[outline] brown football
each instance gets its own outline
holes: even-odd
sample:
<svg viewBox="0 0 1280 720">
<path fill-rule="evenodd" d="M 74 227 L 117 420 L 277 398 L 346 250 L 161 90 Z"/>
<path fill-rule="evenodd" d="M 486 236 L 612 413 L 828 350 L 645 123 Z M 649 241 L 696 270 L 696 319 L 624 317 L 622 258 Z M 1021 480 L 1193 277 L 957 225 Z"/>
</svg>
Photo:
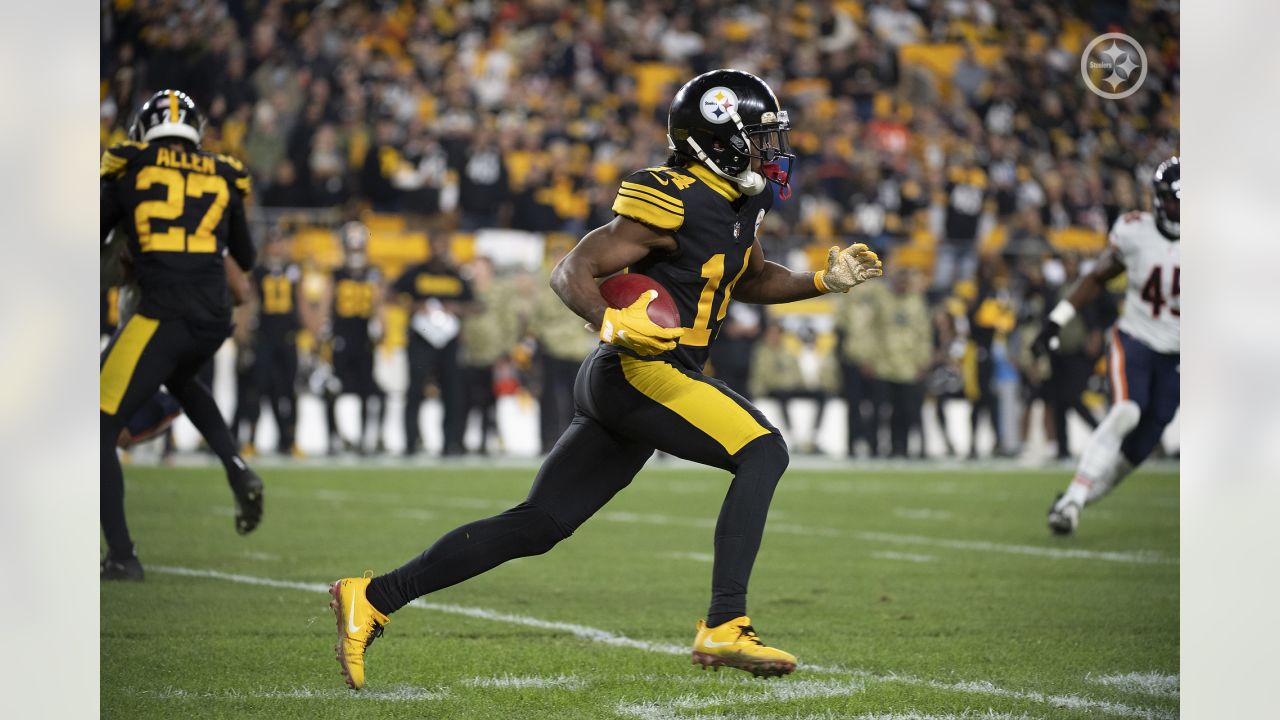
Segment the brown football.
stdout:
<svg viewBox="0 0 1280 720">
<path fill-rule="evenodd" d="M 648 306 L 648 317 L 656 324 L 665 328 L 673 328 L 680 327 L 680 316 L 674 301 L 670 294 L 661 284 L 649 277 L 639 273 L 624 273 L 607 278 L 599 287 L 601 294 L 610 307 L 619 309 L 629 307 L 641 294 L 650 290 L 656 290 L 658 295 Z"/>
</svg>

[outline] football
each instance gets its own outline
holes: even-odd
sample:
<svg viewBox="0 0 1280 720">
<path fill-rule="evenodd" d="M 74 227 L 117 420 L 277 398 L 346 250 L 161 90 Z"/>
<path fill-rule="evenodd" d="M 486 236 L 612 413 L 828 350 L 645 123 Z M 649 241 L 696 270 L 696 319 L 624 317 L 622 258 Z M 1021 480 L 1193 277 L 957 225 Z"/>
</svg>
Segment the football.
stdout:
<svg viewBox="0 0 1280 720">
<path fill-rule="evenodd" d="M 675 328 L 680 326 L 679 312 L 670 294 L 661 284 L 649 277 L 639 273 L 624 273 L 607 278 L 600 286 L 599 290 L 610 307 L 621 309 L 630 306 L 643 293 L 649 290 L 657 290 L 658 296 L 648 305 L 648 317 L 656 324 L 665 328 Z"/>
</svg>

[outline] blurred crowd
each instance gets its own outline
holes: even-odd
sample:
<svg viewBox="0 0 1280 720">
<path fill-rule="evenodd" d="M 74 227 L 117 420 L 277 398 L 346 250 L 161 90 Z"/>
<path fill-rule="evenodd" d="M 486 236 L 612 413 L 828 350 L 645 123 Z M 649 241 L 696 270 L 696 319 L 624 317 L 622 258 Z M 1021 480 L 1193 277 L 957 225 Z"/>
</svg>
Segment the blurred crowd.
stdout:
<svg viewBox="0 0 1280 720">
<path fill-rule="evenodd" d="M 121 0 L 103 3 L 100 140 L 104 148 L 124 137 L 133 108 L 153 90 L 175 86 L 194 96 L 209 117 L 204 146 L 241 158 L 253 172 L 258 213 L 289 207 L 295 225 L 258 224 L 263 236 L 291 238 L 312 209 L 345 219 L 393 216 L 431 240 L 418 261 L 448 263 L 466 283 L 530 297 L 547 285 L 535 274 L 510 272 L 457 242 L 487 228 L 527 231 L 548 239 L 547 264 L 569 239 L 607 221 L 620 175 L 664 161 L 666 105 L 682 81 L 717 66 L 748 70 L 768 80 L 793 118 L 794 197 L 777 205 L 763 231 L 767 253 L 795 267 L 823 256 L 831 243 L 867 242 L 885 258 L 890 277 L 852 303 L 816 302 L 777 317 L 737 303 L 712 356 L 712 371 L 740 390 L 790 407 L 795 401 L 845 399 L 850 453 L 920 455 L 921 409 L 963 399 L 996 432 L 995 454 L 1019 453 L 1031 403 L 1043 401 L 1059 453 L 1068 411 L 1093 422 L 1091 395 L 1106 378 L 1094 372 L 1115 306 L 1103 303 L 1064 335 L 1064 350 L 1050 359 L 1034 359 L 1026 348 L 1044 314 L 1104 243 L 1106 229 L 1124 210 L 1148 208 L 1150 171 L 1178 148 L 1178 7 L 1167 0 L 1109 0 L 1051 3 L 1007 0 L 715 1 L 344 2 Z M 559 337 L 554 297 L 546 315 L 500 319 L 478 310 L 501 302 L 450 305 L 460 322 L 459 367 L 485 367 L 457 387 L 528 387 L 555 416 L 568 372 L 591 344 L 570 314 Z M 1142 89 L 1122 101 L 1105 100 L 1088 91 L 1080 79 L 1080 52 L 1093 37 L 1108 31 L 1125 31 L 1144 45 L 1149 66 Z M 309 243 L 281 250 L 304 278 L 325 278 L 338 260 L 311 256 Z M 323 307 L 312 324 L 300 323 L 302 354 L 320 357 L 329 332 Z M 452 394 L 434 359 L 410 391 Z M 406 261 L 384 269 L 390 307 L 396 280 L 411 268 Z M 408 330 L 389 346 L 412 352 L 418 333 Z M 420 296 L 401 307 L 410 319 L 424 310 Z M 312 225 L 328 225 L 336 248 L 338 223 L 316 215 Z M 456 453 L 456 429 L 443 431 Z"/>
</svg>

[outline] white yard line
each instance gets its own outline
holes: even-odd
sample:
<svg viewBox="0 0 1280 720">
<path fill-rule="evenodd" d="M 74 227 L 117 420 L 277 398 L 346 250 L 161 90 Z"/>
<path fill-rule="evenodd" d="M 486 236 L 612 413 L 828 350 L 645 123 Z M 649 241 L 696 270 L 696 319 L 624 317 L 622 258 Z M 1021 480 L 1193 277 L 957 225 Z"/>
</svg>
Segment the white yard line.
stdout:
<svg viewBox="0 0 1280 720">
<path fill-rule="evenodd" d="M 433 690 L 409 686 L 401 686 L 388 689 L 364 690 L 358 694 L 341 687 L 318 689 L 305 688 L 207 691 L 186 690 L 181 688 L 167 688 L 155 691 L 137 691 L 138 697 L 167 700 L 178 700 L 182 699 L 240 701 L 252 699 L 351 700 L 393 702 L 417 702 L 439 700 L 450 695 L 447 687 Z"/>
<path fill-rule="evenodd" d="M 1177 712 L 1154 708 L 1140 707 L 1076 696 L 1048 695 L 1039 692 L 1005 689 L 985 681 L 946 682 L 901 675 L 878 675 L 865 671 L 805 664 L 801 664 L 800 669 L 817 673 L 851 675 L 858 680 L 907 684 L 945 691 L 1016 699 L 1085 711 L 1095 711 L 1143 720 L 1171 720 L 1177 717 Z M 688 645 L 643 641 L 598 628 L 499 612 L 490 609 L 429 602 L 418 599 L 407 606 L 468 617 L 567 633 L 584 640 L 616 647 L 623 647 L 670 655 L 687 655 L 690 651 Z M 258 586 L 297 590 L 315 593 L 327 593 L 329 586 L 324 583 L 304 582 L 227 573 L 221 571 L 157 565 L 148 567 L 154 573 L 213 579 Z"/>
<path fill-rule="evenodd" d="M 690 693 L 668 700 L 632 702 L 620 702 L 615 707 L 615 712 L 624 717 L 637 718 L 641 720 L 674 720 L 685 716 L 681 711 L 703 711 L 726 705 L 734 707 L 771 702 L 785 702 L 804 699 L 851 696 L 864 690 L 864 683 L 858 681 L 808 680 L 795 680 L 782 683 L 767 684 L 754 688 L 735 687 L 731 692 L 700 695 Z M 734 718 L 743 716 L 734 711 Z M 700 713 L 696 717 L 704 718 L 708 717 Z"/>
<path fill-rule="evenodd" d="M 663 553 L 660 557 L 675 559 L 679 559 L 690 560 L 700 562 L 714 562 L 714 556 L 712 553 L 692 552 L 671 552 Z"/>
<path fill-rule="evenodd" d="M 506 674 L 500 676 L 490 677 L 474 677 L 462 681 L 463 685 L 470 687 L 500 689 L 555 688 L 578 689 L 586 685 L 585 681 L 573 675 L 543 676 L 514 676 Z"/>
<path fill-rule="evenodd" d="M 1115 688 L 1125 692 L 1149 695 L 1155 697 L 1176 699 L 1180 697 L 1180 675 L 1170 675 L 1154 672 L 1134 673 L 1098 676 L 1087 676 L 1086 681 Z"/>
<path fill-rule="evenodd" d="M 935 556 L 890 551 L 872 552 L 871 557 L 879 559 L 902 561 L 917 563 L 930 563 L 936 560 Z"/>
<path fill-rule="evenodd" d="M 918 508 L 896 507 L 893 514 L 897 517 L 912 520 L 922 520 L 943 521 L 951 519 L 952 513 L 948 511 L 923 508 Z"/>
<path fill-rule="evenodd" d="M 897 713 L 876 713 L 853 716 L 837 711 L 831 711 L 819 713 L 789 714 L 781 715 L 770 713 L 766 715 L 734 713 L 730 714 L 712 714 L 680 715 L 658 708 L 643 708 L 644 714 L 640 714 L 641 708 L 637 706 L 633 708 L 627 708 L 630 712 L 624 716 L 635 717 L 641 720 L 682 720 L 687 717 L 696 720 L 1037 720 L 1025 714 L 1013 715 L 989 711 L 983 712 L 966 711 L 960 714 L 923 714 L 915 712 Z M 624 713 L 620 707 L 619 714 Z"/>
</svg>

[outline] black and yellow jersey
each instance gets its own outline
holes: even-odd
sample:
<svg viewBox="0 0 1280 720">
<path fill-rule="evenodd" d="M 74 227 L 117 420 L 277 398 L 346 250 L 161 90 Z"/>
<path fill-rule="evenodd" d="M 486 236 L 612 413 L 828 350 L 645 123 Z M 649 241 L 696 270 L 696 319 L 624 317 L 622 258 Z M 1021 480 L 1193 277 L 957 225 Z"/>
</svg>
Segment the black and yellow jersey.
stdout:
<svg viewBox="0 0 1280 720">
<path fill-rule="evenodd" d="M 471 302 L 474 298 L 470 285 L 461 275 L 455 267 L 440 258 L 432 257 L 426 261 L 407 268 L 395 282 L 393 288 L 395 293 L 409 296 L 415 302 L 431 299 L 443 301 Z"/>
<path fill-rule="evenodd" d="M 372 319 L 382 277 L 376 268 L 368 267 L 358 270 L 341 267 L 333 271 L 332 280 L 333 285 L 331 315 L 332 332 L 336 336 L 351 339 L 362 339 L 368 337 L 370 320 Z"/>
<path fill-rule="evenodd" d="M 696 162 L 686 167 L 657 167 L 634 172 L 622 181 L 612 208 L 614 213 L 673 234 L 678 247 L 674 252 L 653 253 L 627 270 L 650 276 L 668 290 L 676 304 L 685 331 L 677 348 L 658 357 L 700 372 L 727 312 L 733 288 L 744 272 L 761 223 L 772 206 L 773 196 L 769 189 L 755 196 L 742 195 L 735 186 Z"/>
<path fill-rule="evenodd" d="M 291 341 L 291 334 L 299 330 L 300 322 L 297 301 L 302 276 L 300 268 L 295 264 L 264 265 L 254 269 L 252 276 L 254 288 L 258 302 L 258 322 L 257 329 L 260 337 L 268 341 L 280 339 Z"/>
<path fill-rule="evenodd" d="M 141 294 L 139 313 L 157 319 L 184 318 L 197 327 L 223 332 L 230 326 L 231 304 L 222 256 L 228 251 L 243 270 L 253 266 L 254 252 L 245 217 L 245 202 L 250 190 L 250 178 L 242 164 L 232 158 L 200 150 L 185 141 L 167 139 L 151 143 L 126 141 L 107 150 L 101 158 L 101 242 L 118 226 L 124 230 Z"/>
</svg>

